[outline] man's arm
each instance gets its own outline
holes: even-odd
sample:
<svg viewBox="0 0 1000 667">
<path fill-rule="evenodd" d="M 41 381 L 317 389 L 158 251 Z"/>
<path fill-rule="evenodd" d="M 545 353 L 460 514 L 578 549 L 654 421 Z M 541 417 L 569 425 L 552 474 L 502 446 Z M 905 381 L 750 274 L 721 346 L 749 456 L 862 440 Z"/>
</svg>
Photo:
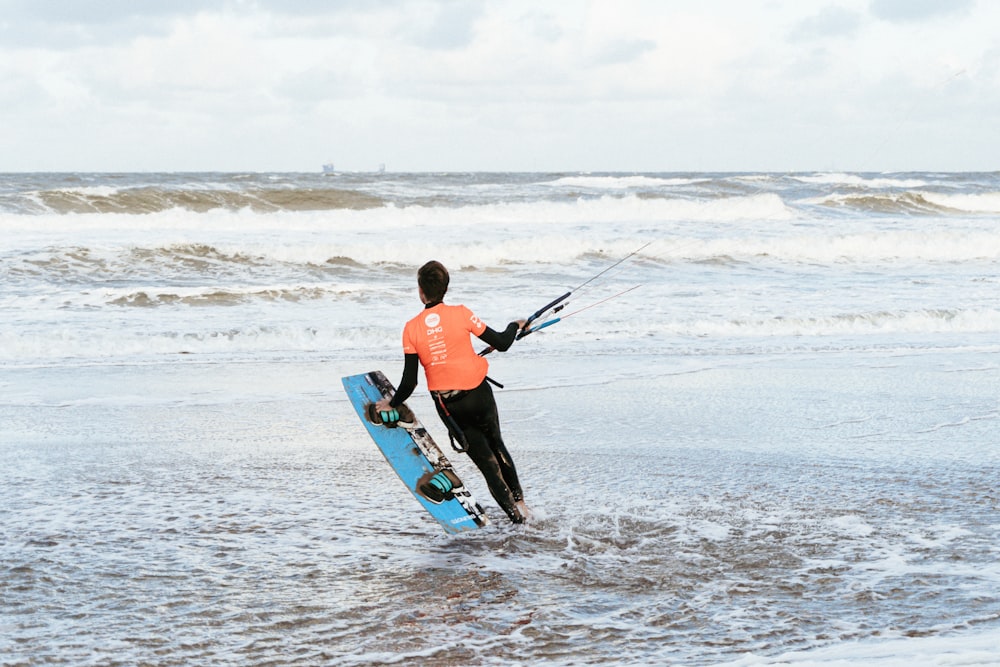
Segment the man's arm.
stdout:
<svg viewBox="0 0 1000 667">
<path fill-rule="evenodd" d="M 502 352 L 508 350 L 516 338 L 517 334 L 524 322 L 523 321 L 511 321 L 502 333 L 498 332 L 487 326 L 483 332 L 478 338 L 492 347 Z"/>
<path fill-rule="evenodd" d="M 390 407 L 395 408 L 399 407 L 410 396 L 417 385 L 419 358 L 416 353 L 405 354 L 403 375 L 399 385 L 394 395 L 388 403 Z"/>
</svg>

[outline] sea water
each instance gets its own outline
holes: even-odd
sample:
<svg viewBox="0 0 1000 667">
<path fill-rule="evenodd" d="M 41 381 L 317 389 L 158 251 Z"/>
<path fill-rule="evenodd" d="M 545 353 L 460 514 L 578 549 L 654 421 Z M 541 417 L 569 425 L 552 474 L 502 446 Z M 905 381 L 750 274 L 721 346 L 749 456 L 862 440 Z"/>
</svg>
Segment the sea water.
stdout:
<svg viewBox="0 0 1000 667">
<path fill-rule="evenodd" d="M 1000 305 L 1000 175 L 994 173 L 342 174 L 75 174 L 0 175 L 0 665 L 359 665 L 363 664 L 1000 665 Z M 418 310 L 415 269 L 434 258 L 451 269 L 450 303 L 465 303 L 495 329 L 572 290 L 561 321 L 489 357 L 505 434 L 535 516 L 528 526 L 507 525 L 468 458 L 452 452 L 452 461 L 494 521 L 484 530 L 451 538 L 422 512 L 374 447 L 341 390 L 340 377 L 380 368 L 396 382 L 402 370 L 401 328 Z M 409 402 L 447 449 L 447 437 L 422 386 Z"/>
</svg>

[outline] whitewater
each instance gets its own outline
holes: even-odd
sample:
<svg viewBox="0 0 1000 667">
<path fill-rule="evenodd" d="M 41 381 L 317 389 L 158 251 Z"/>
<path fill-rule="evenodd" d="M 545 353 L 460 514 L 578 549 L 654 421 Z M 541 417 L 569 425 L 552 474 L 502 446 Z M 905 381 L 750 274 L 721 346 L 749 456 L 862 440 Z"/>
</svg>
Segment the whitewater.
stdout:
<svg viewBox="0 0 1000 667">
<path fill-rule="evenodd" d="M 0 185 L 0 664 L 255 664 L 1000 665 L 1000 498 L 995 490 L 1000 438 L 1000 173 L 344 173 L 2 174 Z M 450 456 L 494 522 L 474 535 L 446 537 L 409 496 L 371 442 L 340 389 L 340 377 L 380 369 L 396 382 L 402 369 L 401 325 L 418 311 L 415 269 L 432 258 L 452 270 L 450 296 L 497 329 L 601 273 L 572 296 L 560 322 L 489 358 L 505 435 L 537 518 L 524 528 L 506 525 L 469 460 Z M 422 385 L 410 401 L 440 445 L 448 441 Z"/>
</svg>

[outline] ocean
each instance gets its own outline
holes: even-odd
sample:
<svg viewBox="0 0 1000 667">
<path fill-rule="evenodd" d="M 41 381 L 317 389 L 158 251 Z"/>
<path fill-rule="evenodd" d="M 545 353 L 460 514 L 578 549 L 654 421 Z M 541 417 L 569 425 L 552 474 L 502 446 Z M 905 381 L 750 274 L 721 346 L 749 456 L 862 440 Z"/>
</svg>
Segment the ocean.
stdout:
<svg viewBox="0 0 1000 667">
<path fill-rule="evenodd" d="M 0 665 L 907 665 L 1000 665 L 1000 173 L 385 173 L 2 174 L 0 185 Z M 494 523 L 470 534 L 449 537 L 421 510 L 375 448 L 344 396 L 339 378 L 378 369 L 399 382 L 402 324 L 419 311 L 415 270 L 432 258 L 451 269 L 450 303 L 464 303 L 497 330 L 572 289 L 562 321 L 489 356 L 504 433 L 535 516 L 527 526 L 508 525 L 467 456 L 449 456 Z M 422 379 L 409 404 L 448 449 Z"/>
</svg>

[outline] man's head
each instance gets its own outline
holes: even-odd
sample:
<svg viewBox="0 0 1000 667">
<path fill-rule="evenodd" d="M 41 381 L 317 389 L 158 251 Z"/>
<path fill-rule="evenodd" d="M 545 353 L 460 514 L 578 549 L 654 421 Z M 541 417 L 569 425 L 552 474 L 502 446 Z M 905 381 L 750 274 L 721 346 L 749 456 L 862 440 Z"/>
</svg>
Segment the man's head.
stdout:
<svg viewBox="0 0 1000 667">
<path fill-rule="evenodd" d="M 449 283 L 449 274 L 446 268 L 439 261 L 429 261 L 418 270 L 418 284 L 427 302 L 433 302 L 442 300 L 447 291 Z"/>
</svg>

